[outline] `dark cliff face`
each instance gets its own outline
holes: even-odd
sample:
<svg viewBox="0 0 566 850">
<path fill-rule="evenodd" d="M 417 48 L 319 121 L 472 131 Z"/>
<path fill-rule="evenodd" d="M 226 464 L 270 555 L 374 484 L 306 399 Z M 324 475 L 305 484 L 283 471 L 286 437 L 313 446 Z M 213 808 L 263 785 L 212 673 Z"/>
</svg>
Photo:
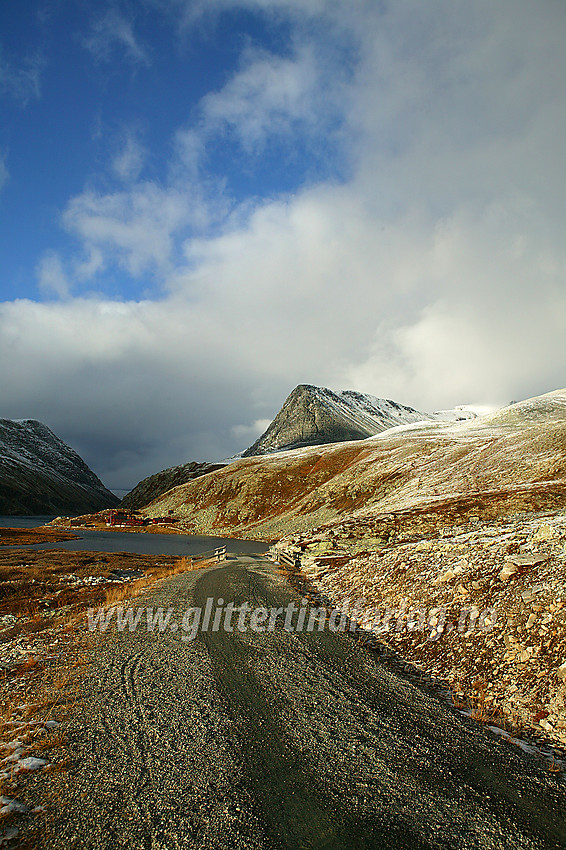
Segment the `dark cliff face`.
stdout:
<svg viewBox="0 0 566 850">
<path fill-rule="evenodd" d="M 44 424 L 36 420 L 14 420 L 0 419 L 0 514 L 13 515 L 36 515 L 92 512 L 115 506 L 119 500 L 102 483 L 76 452 L 60 439 Z"/>
<path fill-rule="evenodd" d="M 305 446 L 364 439 L 396 425 L 428 419 L 428 415 L 387 399 L 381 399 L 353 391 L 335 392 L 326 388 L 309 385 L 299 385 L 294 389 L 273 421 L 255 443 L 243 453 L 243 457 L 265 454 Z"/>
<path fill-rule="evenodd" d="M 120 502 L 120 507 L 130 510 L 138 510 L 144 507 L 163 494 L 174 487 L 187 483 L 192 480 L 215 471 L 224 467 L 224 464 L 218 464 L 193 462 L 169 468 L 144 479 L 135 486 Z"/>
</svg>

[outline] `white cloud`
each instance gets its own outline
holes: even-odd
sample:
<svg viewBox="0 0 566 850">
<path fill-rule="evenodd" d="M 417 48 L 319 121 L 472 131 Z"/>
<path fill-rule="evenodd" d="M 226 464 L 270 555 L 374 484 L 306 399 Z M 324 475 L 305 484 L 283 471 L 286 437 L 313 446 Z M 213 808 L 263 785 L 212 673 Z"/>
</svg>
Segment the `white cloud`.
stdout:
<svg viewBox="0 0 566 850">
<path fill-rule="evenodd" d="M 50 251 L 43 256 L 38 265 L 37 274 L 39 286 L 47 295 L 56 295 L 62 298 L 66 298 L 70 292 L 70 284 L 67 276 L 64 270 L 60 256 L 55 252 Z"/>
<path fill-rule="evenodd" d="M 280 141 L 286 135 L 290 145 L 299 126 L 303 140 L 310 136 L 321 144 L 330 113 L 336 110 L 335 100 L 327 87 L 324 109 L 319 107 L 324 74 L 317 64 L 312 50 L 304 46 L 287 59 L 255 51 L 247 51 L 241 67 L 221 90 L 209 94 L 201 100 L 196 124 L 178 130 L 174 136 L 169 180 L 161 184 L 140 179 L 146 153 L 132 132 L 126 133 L 111 164 L 113 172 L 125 186 L 115 191 L 99 191 L 91 187 L 69 201 L 62 218 L 64 228 L 81 240 L 89 261 L 75 261 L 78 279 L 87 280 L 90 267 L 95 273 L 115 262 L 135 277 L 151 271 L 163 282 L 169 275 L 175 287 L 181 270 L 173 267 L 176 244 L 190 233 L 200 234 L 213 224 L 223 223 L 229 213 L 241 218 L 247 215 L 246 204 L 236 211 L 226 195 L 222 176 L 212 177 L 206 173 L 207 148 L 210 142 L 226 133 L 234 135 L 252 160 L 270 139 Z"/>
<path fill-rule="evenodd" d="M 106 194 L 88 190 L 70 202 L 63 216 L 64 226 L 82 240 L 89 254 L 97 257 L 97 268 L 102 264 L 101 255 L 106 258 L 105 263 L 112 259 L 135 277 L 147 271 L 163 274 L 170 270 L 175 236 L 178 231 L 199 218 L 201 212 L 197 198 L 192 206 L 190 193 L 185 194 L 179 189 L 162 187 L 155 183 L 147 181 L 136 184 L 132 189 Z"/>
<path fill-rule="evenodd" d="M 220 131 L 232 131 L 236 136 L 249 154 L 262 148 L 267 140 L 297 131 L 299 124 L 304 130 L 324 122 L 324 111 L 315 107 L 316 95 L 320 93 L 320 74 L 312 52 L 308 47 L 302 47 L 291 59 L 253 51 L 244 58 L 244 67 L 225 86 L 221 91 L 209 94 L 202 100 L 203 130 L 206 136 Z"/>
<path fill-rule="evenodd" d="M 104 270 L 105 266 L 104 258 L 102 252 L 97 248 L 90 246 L 86 255 L 81 259 L 74 260 L 73 269 L 73 277 L 79 281 L 90 281 L 98 274 Z"/>
<path fill-rule="evenodd" d="M 132 182 L 138 179 L 144 165 L 147 153 L 132 133 L 127 133 L 121 144 L 120 149 L 112 161 L 112 168 L 115 174 L 123 181 L 127 183 Z"/>
<path fill-rule="evenodd" d="M 566 329 L 566 268 L 562 133 L 566 115 L 562 6 L 549 0 L 534 5 L 519 0 L 458 5 L 446 0 L 397 0 L 385 9 L 377 3 L 313 3 L 306 6 L 357 38 L 355 74 L 348 80 L 336 73 L 336 84 L 327 94 L 333 111 L 340 105 L 351 168 L 350 179 L 300 187 L 287 196 L 251 200 L 232 210 L 218 188 L 222 177 L 205 174 L 206 147 L 218 134 L 232 132 L 254 160 L 274 133 L 286 133 L 299 144 L 321 132 L 329 109 L 320 92 L 332 77 L 318 49 L 316 28 L 302 28 L 293 54 L 285 58 L 250 53 L 224 89 L 205 98 L 194 124 L 178 130 L 168 184 L 159 184 L 137 178 L 135 150 L 122 168 L 124 179 L 134 181 L 111 193 L 89 189 L 69 202 L 63 224 L 80 240 L 82 258 L 65 264 L 85 279 L 117 264 L 134 275 L 159 274 L 167 294 L 158 302 L 113 304 L 94 298 L 39 305 L 22 301 L 4 306 L 0 313 L 0 347 L 15 365 L 4 378 L 5 415 L 42 417 L 81 447 L 114 486 L 125 486 L 161 467 L 192 459 L 219 459 L 247 446 L 297 383 L 312 382 L 391 397 L 427 410 L 467 402 L 497 404 L 564 385 L 562 348 Z M 40 268 L 44 285 L 66 294 L 62 261 L 49 254 Z M 300 15 L 297 3 L 249 1 L 244 5 Z"/>
<path fill-rule="evenodd" d="M 139 41 L 135 35 L 132 22 L 115 10 L 110 10 L 104 16 L 93 22 L 89 35 L 83 38 L 83 45 L 94 57 L 97 61 L 108 62 L 117 52 L 136 64 L 151 65 L 149 52 Z"/>
<path fill-rule="evenodd" d="M 379 194 L 384 210 L 388 214 L 411 203 L 429 207 L 433 215 L 444 216 L 463 204 L 483 205 L 499 197 L 521 194 L 543 196 L 546 203 L 554 201 L 557 172 L 563 161 L 558 129 L 566 117 L 566 104 L 559 80 L 566 69 L 559 33 L 565 12 L 549 1 L 534 9 L 528 3 L 468 4 L 457 11 L 445 0 L 428 3 L 426 11 L 416 16 L 413 2 L 404 0 L 390 7 L 377 28 L 367 30 L 352 100 L 351 125 L 359 127 L 361 163 L 357 177 Z"/>
<path fill-rule="evenodd" d="M 153 4 L 163 8 L 167 8 L 179 17 L 180 24 L 183 29 L 193 27 L 200 19 L 217 15 L 225 10 L 246 8 L 256 12 L 263 12 L 270 15 L 277 14 L 291 15 L 299 18 L 314 17 L 325 15 L 341 15 L 345 4 L 340 0 L 153 0 Z M 347 7 L 350 11 L 357 11 L 373 2 L 373 0 L 350 0 Z"/>
</svg>

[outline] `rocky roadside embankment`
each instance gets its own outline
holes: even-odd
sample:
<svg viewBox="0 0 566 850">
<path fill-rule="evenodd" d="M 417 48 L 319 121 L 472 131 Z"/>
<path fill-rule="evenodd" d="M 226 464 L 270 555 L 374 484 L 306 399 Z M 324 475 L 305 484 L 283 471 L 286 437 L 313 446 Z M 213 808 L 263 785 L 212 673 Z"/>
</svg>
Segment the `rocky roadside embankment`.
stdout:
<svg viewBox="0 0 566 850">
<path fill-rule="evenodd" d="M 275 545 L 273 552 L 301 553 L 301 569 L 322 595 L 335 607 L 345 606 L 369 636 L 436 678 L 447 682 L 455 700 L 472 709 L 475 717 L 566 747 L 566 515 L 560 512 L 545 516 L 524 514 L 487 524 L 477 521 L 446 529 L 418 540 L 373 546 L 337 536 L 335 530 L 288 537 Z"/>
</svg>

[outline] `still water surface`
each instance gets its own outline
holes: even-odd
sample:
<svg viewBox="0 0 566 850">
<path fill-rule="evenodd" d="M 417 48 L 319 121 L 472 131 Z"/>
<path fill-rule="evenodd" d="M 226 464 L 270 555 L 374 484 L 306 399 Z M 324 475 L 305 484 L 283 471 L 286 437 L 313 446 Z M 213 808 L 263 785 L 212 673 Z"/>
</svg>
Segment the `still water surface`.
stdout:
<svg viewBox="0 0 566 850">
<path fill-rule="evenodd" d="M 246 554 L 262 554 L 269 548 L 269 544 L 254 541 L 202 536 L 152 534 L 140 532 L 118 532 L 89 529 L 72 529 L 72 533 L 80 534 L 80 538 L 75 540 L 33 545 L 25 547 L 2 547 L 2 549 L 27 548 L 40 550 L 54 548 L 66 549 L 70 551 L 82 551 L 125 552 L 149 555 L 169 555 L 173 556 L 194 555 L 225 545 L 229 553 Z M 35 528 L 53 519 L 54 516 L 28 517 L 0 516 L 0 527 L 27 528 Z"/>
</svg>

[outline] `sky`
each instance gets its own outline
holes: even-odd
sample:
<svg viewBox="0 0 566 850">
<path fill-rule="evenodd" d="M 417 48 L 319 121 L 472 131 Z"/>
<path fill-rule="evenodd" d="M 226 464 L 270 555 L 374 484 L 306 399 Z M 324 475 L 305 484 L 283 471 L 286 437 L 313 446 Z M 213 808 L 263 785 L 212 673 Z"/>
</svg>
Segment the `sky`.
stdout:
<svg viewBox="0 0 566 850">
<path fill-rule="evenodd" d="M 225 458 L 251 445 L 299 382 L 362 391 L 429 411 L 461 404 L 500 405 L 565 386 L 566 290 L 566 87 L 566 4 L 561 0 L 347 0 L 3 0 L 0 14 L 0 417 L 41 419 L 77 451 L 111 489 L 129 489 L 145 476 L 177 463 Z"/>
</svg>

